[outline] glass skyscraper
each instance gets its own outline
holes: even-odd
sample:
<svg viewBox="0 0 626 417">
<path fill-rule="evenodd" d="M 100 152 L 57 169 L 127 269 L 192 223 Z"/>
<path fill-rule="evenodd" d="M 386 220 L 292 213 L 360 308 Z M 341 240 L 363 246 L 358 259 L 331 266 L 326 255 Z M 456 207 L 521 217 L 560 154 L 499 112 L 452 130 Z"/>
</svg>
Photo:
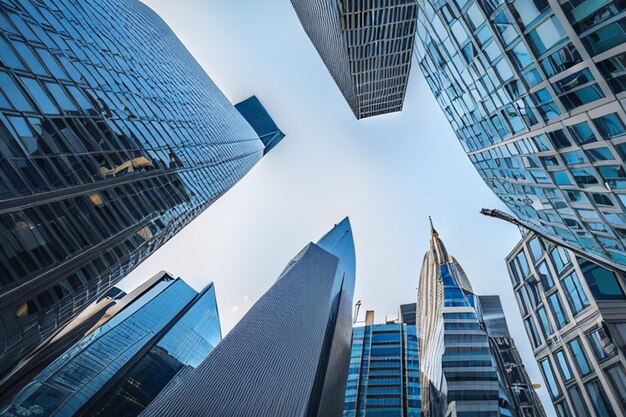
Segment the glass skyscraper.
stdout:
<svg viewBox="0 0 626 417">
<path fill-rule="evenodd" d="M 352 334 L 352 346 L 343 417 L 421 417 L 421 402 L 418 342 L 416 326 L 402 323 L 373 324 L 373 312 L 368 311 L 365 326 L 354 327 Z"/>
<path fill-rule="evenodd" d="M 623 167 L 626 157 L 626 115 L 622 99 L 626 98 L 626 6 L 622 0 L 599 1 L 585 0 L 550 1 L 544 0 L 458 0 L 447 2 L 420 0 L 415 55 L 430 87 L 467 154 L 484 180 L 517 217 L 530 227 L 553 238 L 622 265 L 626 265 L 626 174 Z"/>
<path fill-rule="evenodd" d="M 277 145 L 285 136 L 285 135 L 277 126 L 267 111 L 256 96 L 253 96 L 235 105 L 235 107 L 254 129 L 264 145 L 264 155 Z"/>
<path fill-rule="evenodd" d="M 607 269 L 571 251 L 544 240 L 532 232 L 526 234 L 507 258 L 512 283 L 534 354 L 559 417 L 626 417 L 626 281 L 622 272 Z"/>
<path fill-rule="evenodd" d="M 402 110 L 411 65 L 417 18 L 417 0 L 292 0 L 292 4 L 303 27 L 357 119 L 398 111 Z"/>
<path fill-rule="evenodd" d="M 302 417 L 341 417 L 349 364 L 352 321 L 352 301 L 355 281 L 355 255 L 351 228 L 347 217 L 329 232 L 316 244 L 310 243 L 287 265 L 275 283 L 254 305 L 201 365 L 165 390 L 146 410 L 142 416 L 173 416 Z"/>
<path fill-rule="evenodd" d="M 500 305 L 494 305 L 492 297 L 483 297 L 484 305 L 474 292 L 466 275 L 460 265 L 447 251 L 437 232 L 431 225 L 431 246 L 423 261 L 418 291 L 417 314 L 420 345 L 419 361 L 422 372 L 421 386 L 424 417 L 441 417 L 448 416 L 467 417 L 532 416 L 541 417 L 545 415 L 525 371 L 512 341 L 508 335 L 508 329 Z"/>
<path fill-rule="evenodd" d="M 151 280 L 149 285 L 137 289 L 138 294 L 130 294 L 128 302 L 121 300 L 122 308 L 112 317 L 76 344 L 33 379 L 1 413 L 8 417 L 30 415 L 61 416 L 137 416 L 179 372 L 185 372 L 201 363 L 221 339 L 221 333 L 214 288 L 211 283 L 199 294 L 179 278 L 175 279 L 163 272 Z"/>
<path fill-rule="evenodd" d="M 10 371 L 18 361 L 61 328 L 185 226 L 239 180 L 261 159 L 266 148 L 253 128 L 229 102 L 160 17 L 138 0 L 5 0 L 0 3 L 0 221 L 0 375 Z"/>
</svg>

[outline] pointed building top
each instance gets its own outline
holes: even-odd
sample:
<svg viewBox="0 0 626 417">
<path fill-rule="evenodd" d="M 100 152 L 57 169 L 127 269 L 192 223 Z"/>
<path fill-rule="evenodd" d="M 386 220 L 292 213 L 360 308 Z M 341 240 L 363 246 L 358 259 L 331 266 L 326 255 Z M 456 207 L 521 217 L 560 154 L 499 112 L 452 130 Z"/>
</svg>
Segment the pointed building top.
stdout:
<svg viewBox="0 0 626 417">
<path fill-rule="evenodd" d="M 348 272 L 354 276 L 355 270 L 355 252 L 351 226 L 348 216 L 345 218 L 337 224 L 317 242 L 317 245 L 328 252 L 333 254 L 338 257 L 346 270 Z"/>
<path fill-rule="evenodd" d="M 449 262 L 449 257 L 445 246 L 439 237 L 438 233 L 434 227 L 431 215 L 429 218 L 431 229 L 431 251 L 433 251 L 437 259 L 437 263 L 441 264 Z"/>
</svg>

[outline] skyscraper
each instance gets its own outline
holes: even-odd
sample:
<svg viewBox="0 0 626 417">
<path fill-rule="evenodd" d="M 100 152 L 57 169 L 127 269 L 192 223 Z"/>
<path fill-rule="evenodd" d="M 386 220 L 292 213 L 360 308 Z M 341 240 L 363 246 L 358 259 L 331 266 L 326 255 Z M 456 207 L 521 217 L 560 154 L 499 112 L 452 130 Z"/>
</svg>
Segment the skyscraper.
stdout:
<svg viewBox="0 0 626 417">
<path fill-rule="evenodd" d="M 626 283 L 623 273 L 617 270 L 609 270 L 571 251 L 542 239 L 534 233 L 527 233 L 507 258 L 511 279 L 524 323 L 536 358 L 559 417 L 620 417 L 626 415 Z"/>
<path fill-rule="evenodd" d="M 265 148 L 257 133 L 233 107 L 164 22 L 154 12 L 138 0 L 53 1 L 7 0 L 0 6 L 0 270 L 0 376 L 10 370 L 16 362 L 54 334 L 228 190 L 261 159 Z"/>
<path fill-rule="evenodd" d="M 164 392 L 148 407 L 142 416 L 222 416 L 255 417 L 279 416 L 284 417 L 340 417 L 342 412 L 350 355 L 351 317 L 355 275 L 355 257 L 351 228 L 347 218 L 337 225 L 316 244 L 310 243 L 288 264 L 275 283 L 256 303 L 202 364 Z"/>
<path fill-rule="evenodd" d="M 415 55 L 430 87 L 467 154 L 486 183 L 521 221 L 548 236 L 619 264 L 626 265 L 626 175 L 623 167 L 626 157 L 626 115 L 623 103 L 626 87 L 625 65 L 626 13 L 623 2 L 615 0 L 599 2 L 572 0 L 562 2 L 538 0 L 459 0 L 443 3 L 430 0 L 419 0 L 419 14 Z"/>
<path fill-rule="evenodd" d="M 409 304 L 403 304 L 399 306 L 399 316 L 402 323 L 416 325 L 416 311 L 417 307 L 416 303 L 411 303 Z"/>
<path fill-rule="evenodd" d="M 254 129 L 260 138 L 264 145 L 264 155 L 277 145 L 285 136 L 285 135 L 277 126 L 269 114 L 256 96 L 253 96 L 235 105 L 235 107 Z"/>
<path fill-rule="evenodd" d="M 420 378 L 416 326 L 403 323 L 374 324 L 373 311 L 367 311 L 365 326 L 353 327 L 350 366 L 346 392 L 343 417 L 421 417 L 421 407 Z"/>
<path fill-rule="evenodd" d="M 477 311 L 477 299 L 473 292 L 470 282 L 458 262 L 448 254 L 444 245 L 435 229 L 431 227 L 431 248 L 425 255 L 422 266 L 418 292 L 417 315 L 420 319 L 419 327 L 420 351 L 419 358 L 422 375 L 421 385 L 424 417 L 442 417 L 449 414 L 458 416 L 479 415 L 483 417 L 500 417 L 500 391 L 495 359 L 492 355 L 486 331 L 482 328 Z"/>
<path fill-rule="evenodd" d="M 480 295 L 479 300 L 481 321 L 487 333 L 493 354 L 496 360 L 502 390 L 507 393 L 507 399 L 511 401 L 516 417 L 546 417 L 546 413 L 527 373 L 514 341 L 509 332 L 508 326 L 499 296 L 490 295 L 486 296 Z"/>
<path fill-rule="evenodd" d="M 477 296 L 460 264 L 449 254 L 431 222 L 431 247 L 424 257 L 419 283 L 417 309 L 420 350 L 419 358 L 422 371 L 421 385 L 424 417 L 433 417 L 478 415 L 482 417 L 512 416 L 519 417 L 545 417 L 545 412 L 535 392 L 512 339 L 497 296 Z"/>
<path fill-rule="evenodd" d="M 313 44 L 357 119 L 369 117 L 402 110 L 410 69 L 417 17 L 417 0 L 292 0 L 292 4 L 307 35 Z"/>
<path fill-rule="evenodd" d="M 63 416 L 137 416 L 179 372 L 185 372 L 199 365 L 221 339 L 221 334 L 214 288 L 211 283 L 199 294 L 179 278 L 175 279 L 166 273 L 162 272 L 122 300 L 120 308 L 110 319 L 87 335 L 33 379 L 13 400 L 1 415 L 9 417 L 28 415 Z"/>
</svg>

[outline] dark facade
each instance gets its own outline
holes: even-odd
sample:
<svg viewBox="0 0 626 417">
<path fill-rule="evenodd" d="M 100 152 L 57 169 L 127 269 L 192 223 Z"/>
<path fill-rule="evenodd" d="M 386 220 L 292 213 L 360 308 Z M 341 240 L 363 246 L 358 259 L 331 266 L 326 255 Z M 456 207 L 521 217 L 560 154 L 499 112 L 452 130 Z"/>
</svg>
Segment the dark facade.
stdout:
<svg viewBox="0 0 626 417">
<path fill-rule="evenodd" d="M 164 272 L 149 280 L 149 285 L 141 287 L 125 299 L 120 300 L 119 308 L 105 322 L 98 326 L 35 377 L 4 409 L 2 415 L 7 417 L 29 415 L 62 416 L 137 416 L 179 372 L 198 366 L 221 339 L 221 333 L 213 284 L 209 284 L 199 295 L 180 279 L 175 279 Z"/>
<path fill-rule="evenodd" d="M 15 364 L 75 317 L 230 188 L 262 158 L 265 147 L 255 131 L 233 107 L 164 22 L 144 4 L 136 0 L 65 0 L 61 1 L 9 0 L 0 3 L 0 214 L 0 376 L 11 370 Z"/>
<path fill-rule="evenodd" d="M 269 114 L 256 96 L 253 96 L 235 105 L 235 107 L 254 129 L 260 138 L 264 145 L 264 155 L 277 145 L 285 136 L 285 135 L 277 126 Z"/>
<path fill-rule="evenodd" d="M 399 315 L 401 322 L 410 325 L 416 325 L 416 315 L 417 303 L 411 303 L 409 304 L 403 304 L 399 306 Z"/>
<path fill-rule="evenodd" d="M 527 233 L 507 258 L 511 279 L 528 336 L 547 388 L 559 417 L 621 417 L 626 415 L 626 282 L 622 271 L 608 269 L 595 263 L 581 255 L 546 241 L 534 233 Z"/>
<path fill-rule="evenodd" d="M 417 331 L 415 325 L 408 325 L 404 323 L 394 323 L 380 324 L 366 323 L 365 326 L 354 327 L 352 335 L 352 346 L 343 417 L 421 417 L 420 373 L 419 368 Z"/>
<path fill-rule="evenodd" d="M 310 243 L 288 264 L 276 282 L 256 303 L 202 364 L 164 392 L 148 407 L 142 416 L 210 416 L 265 417 L 270 416 L 293 417 L 339 417 L 342 413 L 350 354 L 351 319 L 355 272 L 354 246 L 349 222 L 346 218 L 316 244 Z"/>
<path fill-rule="evenodd" d="M 546 417 L 546 413 L 527 373 L 518 350 L 513 339 L 510 335 L 506 319 L 499 296 L 484 296 L 479 296 L 481 320 L 489 338 L 492 351 L 497 363 L 502 391 L 506 392 L 507 400 L 511 402 L 515 417 Z"/>
<path fill-rule="evenodd" d="M 417 0 L 349 0 L 345 1 L 329 0 L 292 0 L 292 4 L 304 29 L 345 98 L 357 119 L 398 111 L 402 109 L 409 76 L 417 18 Z"/>
<path fill-rule="evenodd" d="M 622 0 L 597 1 L 585 0 L 550 1 L 542 0 L 456 0 L 452 1 L 418 0 L 420 10 L 415 54 L 426 80 L 470 159 L 486 183 L 521 221 L 531 229 L 616 264 L 626 265 L 626 113 L 624 105 L 626 94 L 626 49 L 626 7 Z"/>
</svg>

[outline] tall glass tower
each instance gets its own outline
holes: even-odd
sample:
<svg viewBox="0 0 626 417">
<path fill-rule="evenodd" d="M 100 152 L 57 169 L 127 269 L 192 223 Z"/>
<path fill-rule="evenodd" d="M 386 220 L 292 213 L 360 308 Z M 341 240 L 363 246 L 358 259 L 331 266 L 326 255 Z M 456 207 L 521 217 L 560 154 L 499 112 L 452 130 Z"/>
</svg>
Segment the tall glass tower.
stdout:
<svg viewBox="0 0 626 417">
<path fill-rule="evenodd" d="M 626 415 L 626 281 L 622 272 L 605 268 L 574 252 L 546 241 L 534 233 L 527 233 L 507 258 L 511 279 L 525 327 L 546 385 L 559 417 L 620 417 Z"/>
<path fill-rule="evenodd" d="M 402 110 L 411 65 L 417 18 L 417 0 L 292 0 L 292 4 L 303 27 L 357 119 L 365 118 Z"/>
<path fill-rule="evenodd" d="M 458 0 L 447 2 L 419 0 L 420 10 L 415 55 L 430 87 L 467 154 L 484 180 L 516 216 L 532 228 L 553 238 L 619 264 L 626 265 L 626 174 L 623 167 L 626 157 L 626 115 L 622 99 L 626 98 L 626 6 L 622 0 L 597 1 L 587 0 Z"/>
<path fill-rule="evenodd" d="M 175 279 L 166 273 L 162 272 L 136 291 L 120 301 L 122 308 L 107 321 L 87 335 L 33 379 L 2 412 L 5 417 L 30 415 L 61 416 L 137 416 L 174 377 L 198 366 L 221 340 L 221 333 L 214 288 L 211 283 L 199 294 L 180 279 Z"/>
<path fill-rule="evenodd" d="M 51 1 L 7 0 L 0 7 L 0 210 L 0 375 L 10 370 L 17 361 L 50 337 L 179 231 L 233 185 L 261 159 L 265 148 L 257 133 L 224 96 L 165 23 L 154 12 L 138 0 Z"/>
<path fill-rule="evenodd" d="M 201 365 L 165 390 L 146 410 L 142 416 L 222 416 L 255 417 L 279 416 L 283 417 L 341 417 L 350 356 L 350 342 L 352 323 L 352 302 L 355 280 L 355 255 L 351 228 L 347 217 L 315 244 L 310 243 L 287 265 L 275 283 L 255 304 Z"/>
<path fill-rule="evenodd" d="M 374 311 L 367 311 L 365 326 L 354 327 L 352 334 L 352 344 L 349 375 L 347 383 L 343 417 L 421 417 L 420 375 L 418 353 L 418 343 L 416 326 L 403 323 L 374 324 Z"/>
<path fill-rule="evenodd" d="M 421 391 L 424 417 L 467 416 L 495 417 L 502 416 L 529 417 L 545 417 L 545 413 L 528 377 L 509 333 L 499 299 L 493 296 L 476 296 L 461 265 L 448 253 L 437 232 L 431 225 L 431 247 L 424 257 L 418 291 L 417 313 L 420 344 L 419 360 L 422 371 Z"/>
</svg>

